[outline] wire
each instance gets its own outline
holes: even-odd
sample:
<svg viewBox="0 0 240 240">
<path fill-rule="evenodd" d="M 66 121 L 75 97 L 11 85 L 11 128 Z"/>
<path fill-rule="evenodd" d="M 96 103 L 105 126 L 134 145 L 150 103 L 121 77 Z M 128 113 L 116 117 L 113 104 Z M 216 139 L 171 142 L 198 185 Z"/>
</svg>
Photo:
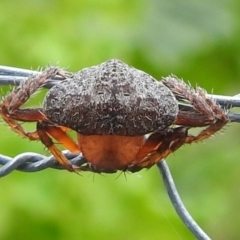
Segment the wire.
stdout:
<svg viewBox="0 0 240 240">
<path fill-rule="evenodd" d="M 185 207 L 179 195 L 170 171 L 166 161 L 162 160 L 156 164 L 162 176 L 163 181 L 167 190 L 169 197 L 177 213 L 187 227 L 193 234 L 198 240 L 210 240 L 210 239 L 207 235 L 200 227 L 195 221 Z"/>
<path fill-rule="evenodd" d="M 5 66 L 0 65 L 0 85 L 19 85 L 22 81 L 27 79 L 27 77 L 34 76 L 42 72 L 39 71 L 36 71 L 25 69 L 18 68 Z M 52 87 L 60 81 L 64 79 L 64 78 L 60 76 L 53 77 L 48 83 L 43 86 L 43 87 L 47 88 L 51 88 Z"/>
<path fill-rule="evenodd" d="M 3 177 L 11 173 L 12 171 L 17 170 L 25 172 L 35 172 L 43 170 L 47 168 L 61 169 L 65 169 L 59 164 L 53 156 L 47 157 L 43 155 L 35 153 L 30 152 L 26 152 L 16 156 L 13 158 L 0 154 L 0 165 L 4 165 L 0 168 L 0 177 Z M 79 166 L 83 165 L 86 161 L 84 157 L 80 155 L 73 154 L 68 151 L 63 151 L 63 153 L 66 157 L 71 163 L 72 165 Z"/>
</svg>

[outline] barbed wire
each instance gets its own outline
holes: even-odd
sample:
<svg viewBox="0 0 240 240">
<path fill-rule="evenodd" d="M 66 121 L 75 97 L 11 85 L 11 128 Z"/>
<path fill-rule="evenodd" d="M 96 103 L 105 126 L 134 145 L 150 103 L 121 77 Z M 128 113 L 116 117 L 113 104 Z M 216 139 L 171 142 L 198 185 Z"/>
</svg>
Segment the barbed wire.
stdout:
<svg viewBox="0 0 240 240">
<path fill-rule="evenodd" d="M 0 178 L 6 176 L 15 170 L 26 172 L 35 172 L 50 168 L 62 170 L 63 168 L 53 156 L 48 157 L 40 154 L 30 152 L 26 152 L 13 157 L 13 158 L 0 154 L 0 171 Z M 186 209 L 179 195 L 167 164 L 165 160 L 161 160 L 157 165 L 168 193 L 170 199 L 177 213 L 184 223 L 198 240 L 208 240 L 210 239 L 194 220 Z M 8 67 L 4 66 L 0 66 L 0 85 L 18 85 L 29 76 L 38 74 L 40 72 L 23 69 Z M 240 107 L 240 94 L 234 96 L 208 95 L 227 110 L 236 107 Z M 73 154 L 68 151 L 63 151 L 63 153 L 73 166 L 81 166 L 84 164 L 88 164 L 85 158 L 81 154 L 79 155 Z M 228 117 L 231 122 L 240 122 L 240 113 L 228 112 Z M 62 79 L 60 75 L 48 82 L 44 87 L 49 88 L 58 83 Z M 192 111 L 192 106 L 185 103 L 180 103 L 179 108 L 185 111 Z"/>
</svg>

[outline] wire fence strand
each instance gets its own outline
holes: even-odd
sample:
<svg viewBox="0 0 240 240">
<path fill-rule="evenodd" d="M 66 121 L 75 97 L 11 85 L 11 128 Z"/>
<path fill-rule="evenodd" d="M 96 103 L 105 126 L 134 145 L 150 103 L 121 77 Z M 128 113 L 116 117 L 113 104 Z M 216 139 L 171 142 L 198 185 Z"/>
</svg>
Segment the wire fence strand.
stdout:
<svg viewBox="0 0 240 240">
<path fill-rule="evenodd" d="M 198 240 L 210 240 L 209 236 L 203 231 L 190 214 L 187 210 L 182 201 L 176 187 L 172 176 L 169 168 L 166 161 L 164 160 L 163 160 L 159 162 L 158 161 L 157 166 L 160 172 L 169 197 L 171 201 L 174 208 L 181 219 L 186 226 Z"/>
<path fill-rule="evenodd" d="M 19 68 L 0 65 L 0 85 L 18 85 L 29 77 L 32 76 L 36 76 L 36 75 L 41 73 L 41 71 L 36 71 L 25 69 Z M 218 95 L 208 94 L 208 97 L 213 99 L 226 109 L 230 109 L 236 107 L 240 107 L 240 93 L 238 93 L 238 94 L 234 96 L 230 96 Z M 43 87 L 48 89 L 52 87 L 64 79 L 62 76 L 56 76 L 47 82 Z M 230 122 L 240 122 L 240 113 L 230 112 L 228 113 L 229 117 Z M 183 104 L 182 102 L 179 102 L 179 108 L 182 109 L 187 109 L 188 111 L 192 111 L 192 106 L 187 104 Z"/>
<path fill-rule="evenodd" d="M 2 167 L 0 167 L 0 177 L 3 177 L 9 174 L 13 171 L 16 170 L 24 172 L 35 172 L 44 170 L 48 168 L 59 169 L 59 170 L 64 169 L 53 156 L 49 156 L 49 157 L 39 154 L 30 152 L 26 152 L 13 157 L 13 158 L 0 154 L 0 165 L 2 165 Z M 86 162 L 85 158 L 80 154 L 80 155 L 73 154 L 70 152 L 66 150 L 67 151 L 63 151 L 63 153 L 66 157 L 71 163 L 71 164 L 76 166 L 80 166 Z"/>
</svg>

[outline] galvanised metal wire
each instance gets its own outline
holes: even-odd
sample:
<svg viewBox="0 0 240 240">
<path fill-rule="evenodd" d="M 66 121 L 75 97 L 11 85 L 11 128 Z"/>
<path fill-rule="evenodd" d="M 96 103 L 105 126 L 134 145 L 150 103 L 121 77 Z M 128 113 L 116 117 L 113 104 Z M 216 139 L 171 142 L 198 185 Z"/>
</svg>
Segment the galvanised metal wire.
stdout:
<svg viewBox="0 0 240 240">
<path fill-rule="evenodd" d="M 64 169 L 56 160 L 53 156 L 49 156 L 49 157 L 36 153 L 30 152 L 26 152 L 21 154 L 20 154 L 12 158 L 5 155 L 0 154 L 0 165 L 2 165 L 2 167 L 0 167 L 0 178 L 5 176 L 9 174 L 13 171 L 16 170 L 24 172 L 35 172 L 43 170 L 47 168 L 60 169 L 58 170 Z M 66 157 L 73 165 L 78 166 L 82 165 L 86 163 L 86 161 L 82 155 L 79 155 L 73 154 L 68 151 L 63 151 L 63 153 Z"/>
</svg>

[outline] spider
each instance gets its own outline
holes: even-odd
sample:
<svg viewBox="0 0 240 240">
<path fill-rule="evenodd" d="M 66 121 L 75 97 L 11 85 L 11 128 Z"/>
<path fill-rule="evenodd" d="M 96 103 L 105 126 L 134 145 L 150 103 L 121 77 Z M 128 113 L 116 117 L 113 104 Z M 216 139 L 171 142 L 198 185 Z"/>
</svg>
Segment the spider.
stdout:
<svg viewBox="0 0 240 240">
<path fill-rule="evenodd" d="M 84 170 L 86 171 L 112 173 L 119 170 L 124 171 L 136 172 L 144 168 L 150 168 L 183 145 L 204 140 L 219 130 L 229 121 L 226 111 L 210 98 L 202 88 L 193 89 L 185 83 L 173 76 L 167 77 L 160 82 L 144 72 L 129 66 L 118 59 L 112 59 L 97 66 L 90 67 L 73 74 L 62 70 L 56 67 L 49 67 L 38 75 L 30 77 L 24 81 L 0 103 L 0 113 L 4 121 L 20 136 L 33 140 L 40 140 L 63 167 L 70 171 Z M 51 88 L 47 93 L 43 101 L 43 106 L 38 108 L 20 108 L 35 92 L 54 77 L 60 75 L 64 79 Z M 74 167 L 55 145 L 53 139 L 60 143 L 71 152 L 83 155 L 86 160 L 86 164 Z M 21 122 L 36 122 L 36 131 L 28 132 L 22 127 Z M 189 134 L 188 130 L 194 127 L 205 127 L 197 136 Z M 180 109 L 177 101 L 182 101 L 192 106 L 192 111 Z M 77 141 L 72 139 L 68 134 L 69 129 L 77 132 Z"/>
</svg>

